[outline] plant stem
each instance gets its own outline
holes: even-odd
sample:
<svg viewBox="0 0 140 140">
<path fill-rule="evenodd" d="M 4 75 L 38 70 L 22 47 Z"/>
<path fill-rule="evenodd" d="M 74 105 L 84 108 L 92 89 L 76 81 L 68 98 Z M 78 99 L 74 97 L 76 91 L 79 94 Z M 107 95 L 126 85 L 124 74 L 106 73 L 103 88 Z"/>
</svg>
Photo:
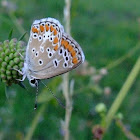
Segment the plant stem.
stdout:
<svg viewBox="0 0 140 140">
<path fill-rule="evenodd" d="M 71 96 L 73 95 L 70 95 L 69 90 L 69 75 L 67 72 L 65 75 L 64 73 L 63 80 L 63 92 L 65 99 L 66 103 L 65 116 L 65 122 L 63 127 L 64 131 L 64 140 L 69 140 L 70 135 L 69 132 L 69 127 L 72 111 L 72 100 Z M 65 0 L 64 16 L 65 26 L 65 28 L 67 33 L 70 34 L 70 12 L 71 0 Z"/>
<path fill-rule="evenodd" d="M 63 78 L 63 92 L 66 102 L 65 117 L 65 121 L 63 129 L 64 129 L 64 140 L 69 140 L 69 126 L 71 117 L 72 109 L 72 100 L 69 94 L 69 87 L 68 89 L 69 81 L 69 74 L 68 73 L 64 75 Z"/>
<path fill-rule="evenodd" d="M 111 122 L 115 114 L 118 110 L 122 102 L 126 96 L 128 92 L 135 80 L 140 70 L 140 57 L 139 57 L 136 63 L 130 73 L 126 81 L 122 87 L 116 98 L 108 112 L 108 114 L 106 116 L 103 126 L 107 130 L 110 125 Z"/>
<path fill-rule="evenodd" d="M 125 135 L 129 140 L 140 140 L 140 138 L 134 135 L 131 131 L 127 129 L 121 120 L 116 120 L 116 124 L 117 124 L 119 128 L 120 126 L 120 128 Z"/>
</svg>

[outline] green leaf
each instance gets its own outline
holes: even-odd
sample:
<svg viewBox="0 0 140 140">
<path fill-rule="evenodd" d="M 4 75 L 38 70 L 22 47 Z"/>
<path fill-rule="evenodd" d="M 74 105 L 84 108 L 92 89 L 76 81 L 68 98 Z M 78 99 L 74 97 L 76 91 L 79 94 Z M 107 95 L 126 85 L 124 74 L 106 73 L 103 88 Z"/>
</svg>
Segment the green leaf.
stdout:
<svg viewBox="0 0 140 140">
<path fill-rule="evenodd" d="M 18 41 L 22 40 L 27 33 L 26 31 L 18 40 Z"/>
</svg>

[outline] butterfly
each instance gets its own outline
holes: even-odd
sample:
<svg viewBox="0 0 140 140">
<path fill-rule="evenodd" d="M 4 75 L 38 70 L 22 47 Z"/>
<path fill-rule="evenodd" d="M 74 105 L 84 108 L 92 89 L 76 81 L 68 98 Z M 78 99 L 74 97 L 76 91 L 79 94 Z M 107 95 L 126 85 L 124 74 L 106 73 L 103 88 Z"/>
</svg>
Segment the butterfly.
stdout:
<svg viewBox="0 0 140 140">
<path fill-rule="evenodd" d="M 38 84 L 38 80 L 44 79 L 48 79 L 67 72 L 75 68 L 84 62 L 85 58 L 84 54 L 80 46 L 71 36 L 66 33 L 65 32 L 63 27 L 58 20 L 48 17 L 50 18 L 44 18 L 39 20 L 35 20 L 32 25 L 31 28 L 30 35 L 28 43 L 26 50 L 26 54 L 25 59 L 24 66 L 22 70 L 22 74 L 23 76 L 22 81 L 27 77 L 31 86 L 36 87 Z"/>
</svg>

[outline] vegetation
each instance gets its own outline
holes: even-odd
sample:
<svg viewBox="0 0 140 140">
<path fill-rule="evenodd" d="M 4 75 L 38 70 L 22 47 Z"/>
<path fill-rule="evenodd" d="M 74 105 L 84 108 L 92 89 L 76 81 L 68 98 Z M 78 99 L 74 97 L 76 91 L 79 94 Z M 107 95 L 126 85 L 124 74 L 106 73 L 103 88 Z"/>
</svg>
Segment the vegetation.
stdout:
<svg viewBox="0 0 140 140">
<path fill-rule="evenodd" d="M 124 139 L 139 140 L 140 138 L 140 131 L 139 127 L 140 121 L 140 111 L 139 106 L 140 102 L 139 97 L 140 85 L 140 78 L 139 74 L 140 66 L 140 45 L 139 41 L 140 27 L 140 1 L 136 0 L 129 0 L 125 1 L 117 0 L 112 1 L 108 0 L 101 1 L 99 0 L 73 0 L 71 3 L 71 15 L 70 19 L 71 33 L 72 37 L 80 44 L 84 52 L 86 59 L 85 63 L 83 65 L 69 73 L 69 85 L 70 93 L 72 93 L 72 112 L 69 127 L 70 135 L 70 139 L 87 140 L 95 139 L 112 140 Z M 1 81 L 0 88 L 0 139 L 9 140 L 7 139 L 20 140 L 28 140 L 32 139 L 45 140 L 63 139 L 65 134 L 65 109 L 61 107 L 61 106 L 44 84 L 40 83 L 39 87 L 38 108 L 35 112 L 34 107 L 36 89 L 30 87 L 27 78 L 24 82 L 26 89 L 24 89 L 17 84 L 13 84 L 8 87 Z M 9 1 L 5 0 L 0 0 L 0 41 L 3 42 L 11 37 L 11 31 L 13 31 L 12 37 L 19 39 L 21 35 L 22 40 L 27 43 L 32 22 L 36 19 L 40 19 L 46 17 L 53 17 L 59 20 L 65 26 L 63 10 L 65 5 L 65 1 L 61 0 L 46 1 L 42 0 L 27 0 L 21 1 L 13 0 Z M 61 102 L 65 105 L 65 98 L 63 95 L 64 84 L 62 76 L 51 78 L 43 81 Z"/>
</svg>

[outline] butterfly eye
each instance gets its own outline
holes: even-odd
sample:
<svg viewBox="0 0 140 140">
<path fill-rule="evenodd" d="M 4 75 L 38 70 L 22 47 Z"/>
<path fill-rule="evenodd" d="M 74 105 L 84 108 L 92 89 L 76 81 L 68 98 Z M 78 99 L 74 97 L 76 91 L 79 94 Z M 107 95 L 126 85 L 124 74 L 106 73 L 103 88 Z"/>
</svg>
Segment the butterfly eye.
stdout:
<svg viewBox="0 0 140 140">
<path fill-rule="evenodd" d="M 35 53 L 35 48 L 32 48 L 32 53 Z"/>
<path fill-rule="evenodd" d="M 41 59 L 38 60 L 39 65 L 43 65 L 43 60 Z"/>
<path fill-rule="evenodd" d="M 38 82 L 34 77 L 33 79 L 29 79 L 31 80 L 29 81 L 31 86 L 34 87 L 36 87 L 38 83 Z"/>
<path fill-rule="evenodd" d="M 30 80 L 31 84 L 35 84 L 36 80 L 35 82 L 35 79 L 31 79 L 33 80 Z"/>
</svg>

